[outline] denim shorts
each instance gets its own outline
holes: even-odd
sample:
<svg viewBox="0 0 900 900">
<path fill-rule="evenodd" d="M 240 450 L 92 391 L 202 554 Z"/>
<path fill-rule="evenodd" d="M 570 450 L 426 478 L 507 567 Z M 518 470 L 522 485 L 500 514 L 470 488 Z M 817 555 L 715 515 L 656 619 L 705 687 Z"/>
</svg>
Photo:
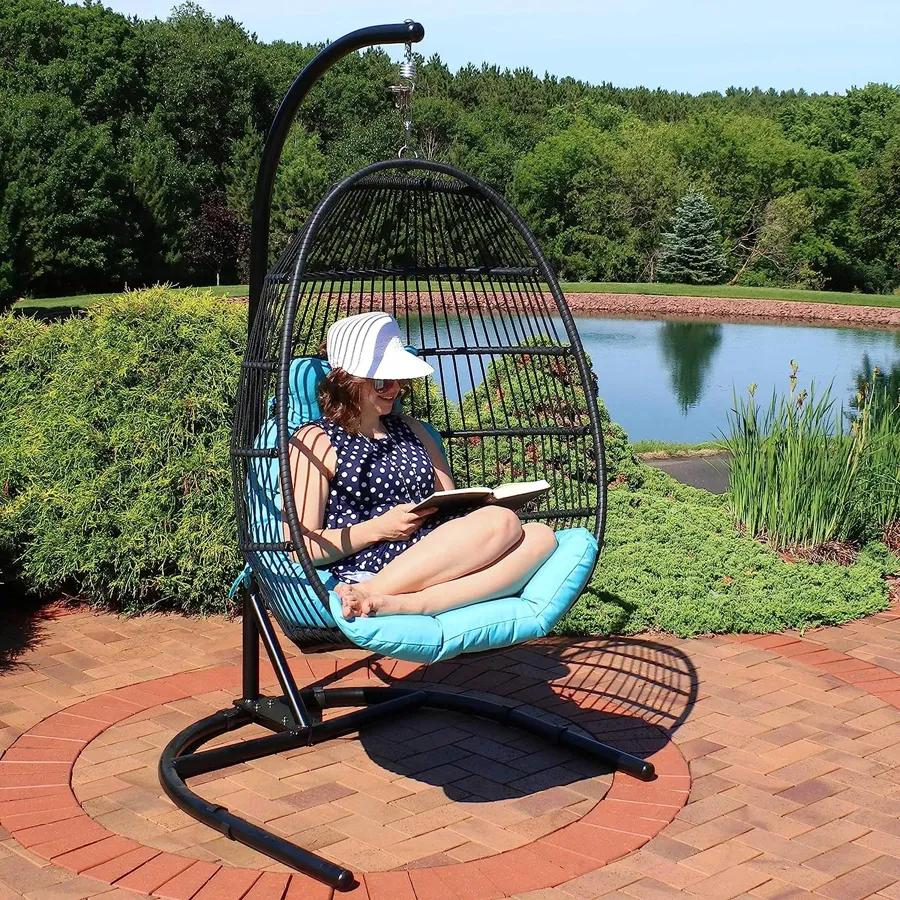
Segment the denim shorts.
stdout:
<svg viewBox="0 0 900 900">
<path fill-rule="evenodd" d="M 339 577 L 342 582 L 353 584 L 366 581 L 374 577 L 378 573 L 362 570 L 352 570 L 344 572 Z"/>
</svg>

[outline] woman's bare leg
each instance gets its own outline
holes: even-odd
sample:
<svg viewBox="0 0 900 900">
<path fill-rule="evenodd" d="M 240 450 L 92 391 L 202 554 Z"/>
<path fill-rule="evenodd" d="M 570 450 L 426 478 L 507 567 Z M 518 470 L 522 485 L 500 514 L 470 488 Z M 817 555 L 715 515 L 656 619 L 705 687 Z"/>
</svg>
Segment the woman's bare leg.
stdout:
<svg viewBox="0 0 900 900">
<path fill-rule="evenodd" d="M 396 594 L 382 594 L 357 591 L 358 587 L 369 587 L 375 579 L 371 579 L 360 586 L 346 585 L 347 590 L 342 593 L 343 613 L 347 619 L 357 615 L 422 614 L 431 615 L 451 609 L 517 593 L 548 558 L 557 546 L 554 531 L 540 522 L 523 525 L 523 534 L 518 544 L 487 566 L 452 580 L 432 585 L 421 590 Z"/>
<path fill-rule="evenodd" d="M 514 512 L 503 507 L 490 506 L 480 508 L 463 517 L 446 522 L 401 553 L 372 578 L 359 585 L 362 593 L 369 594 L 390 595 L 413 592 L 455 579 L 482 568 L 495 561 L 519 542 L 523 534 L 522 524 Z"/>
</svg>

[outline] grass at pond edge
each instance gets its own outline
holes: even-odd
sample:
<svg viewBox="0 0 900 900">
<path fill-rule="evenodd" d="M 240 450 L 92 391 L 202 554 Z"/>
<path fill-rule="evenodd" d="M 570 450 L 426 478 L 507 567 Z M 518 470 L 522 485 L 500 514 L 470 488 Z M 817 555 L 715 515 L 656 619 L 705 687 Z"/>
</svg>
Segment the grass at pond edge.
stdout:
<svg viewBox="0 0 900 900">
<path fill-rule="evenodd" d="M 765 633 L 842 623 L 886 609 L 890 601 L 885 576 L 900 571 L 900 560 L 875 540 L 862 549 L 853 565 L 786 563 L 778 555 L 735 529 L 724 498 L 683 485 L 661 472 L 646 467 L 644 484 L 635 490 L 621 487 L 611 491 L 605 544 L 594 576 L 587 590 L 556 629 L 560 634 L 630 634 L 646 631 L 662 631 L 685 637 L 714 633 Z"/>
<path fill-rule="evenodd" d="M 765 288 L 719 285 L 696 285 L 649 283 L 568 283 L 561 285 L 565 293 L 618 293 L 625 294 L 756 300 L 776 300 L 849 305 L 900 308 L 900 295 L 885 295 L 775 288 Z"/>
<path fill-rule="evenodd" d="M 709 456 L 722 452 L 723 448 L 717 441 L 709 441 L 697 443 L 684 443 L 650 439 L 630 441 L 629 444 L 635 455 L 644 460 L 656 459 L 684 458 Z"/>
<path fill-rule="evenodd" d="M 900 308 L 900 295 L 883 295 L 791 289 L 746 287 L 722 285 L 696 285 L 649 283 L 615 283 L 582 282 L 578 283 L 563 283 L 561 287 L 565 293 L 614 293 L 646 295 L 678 296 L 761 300 L 765 299 Z M 112 294 L 102 293 L 43 299 L 23 299 L 14 304 L 14 308 L 25 309 L 85 308 Z M 249 291 L 247 285 L 224 285 L 203 288 L 220 297 L 245 297 Z M 188 288 L 175 288 L 176 292 Z"/>
</svg>

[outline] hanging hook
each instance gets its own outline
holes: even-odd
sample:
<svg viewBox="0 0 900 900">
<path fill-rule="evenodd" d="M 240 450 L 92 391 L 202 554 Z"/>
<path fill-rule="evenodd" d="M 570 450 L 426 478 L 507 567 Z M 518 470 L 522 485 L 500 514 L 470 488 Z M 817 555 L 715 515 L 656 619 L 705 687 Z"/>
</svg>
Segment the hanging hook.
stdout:
<svg viewBox="0 0 900 900">
<path fill-rule="evenodd" d="M 418 158 L 418 154 L 414 147 L 412 135 L 412 121 L 411 100 L 415 85 L 417 70 L 416 62 L 413 57 L 412 42 L 406 42 L 406 58 L 400 65 L 399 70 L 400 78 L 407 83 L 393 85 L 389 88 L 394 95 L 396 108 L 400 111 L 404 128 L 405 135 L 404 142 L 398 151 L 398 156 L 402 158 L 409 155 Z M 407 25 L 413 20 L 406 20 Z"/>
</svg>

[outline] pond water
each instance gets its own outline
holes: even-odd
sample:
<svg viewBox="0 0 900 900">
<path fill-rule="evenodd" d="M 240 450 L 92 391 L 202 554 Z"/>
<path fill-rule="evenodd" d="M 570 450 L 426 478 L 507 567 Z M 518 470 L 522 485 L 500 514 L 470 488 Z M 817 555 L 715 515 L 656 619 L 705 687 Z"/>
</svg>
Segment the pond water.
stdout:
<svg viewBox="0 0 900 900">
<path fill-rule="evenodd" d="M 598 377 L 599 389 L 613 419 L 624 427 L 632 440 L 649 439 L 693 443 L 717 438 L 727 427 L 727 414 L 733 407 L 733 389 L 744 396 L 751 382 L 757 383 L 757 401 L 767 405 L 774 388 L 779 394 L 789 392 L 790 360 L 798 362 L 798 391 L 814 383 L 818 395 L 831 383 L 836 405 L 847 404 L 856 391 L 856 374 L 865 364 L 865 358 L 885 371 L 900 366 L 900 331 L 873 330 L 795 325 L 628 319 L 580 315 L 574 319 Z M 446 321 L 430 319 L 421 326 L 429 342 L 447 327 Z M 467 333 L 468 344 L 491 345 L 491 333 Z M 498 316 L 487 330 L 503 333 L 502 319 Z M 558 319 L 554 323 L 560 336 L 566 332 Z M 461 372 L 463 391 L 472 386 Z M 427 341 L 410 336 L 411 343 L 422 345 Z"/>
<path fill-rule="evenodd" d="M 815 384 L 817 395 L 831 383 L 836 405 L 847 404 L 856 392 L 855 374 L 865 365 L 865 357 L 885 371 L 900 364 L 900 332 L 796 325 L 634 320 L 579 316 L 576 325 L 598 376 L 600 392 L 613 418 L 627 430 L 632 440 L 651 439 L 692 443 L 711 439 L 727 428 L 727 414 L 733 407 L 733 389 L 745 396 L 750 383 L 757 383 L 757 401 L 767 405 L 774 388 L 779 394 L 788 393 L 792 359 L 798 363 L 798 390 Z"/>
</svg>

